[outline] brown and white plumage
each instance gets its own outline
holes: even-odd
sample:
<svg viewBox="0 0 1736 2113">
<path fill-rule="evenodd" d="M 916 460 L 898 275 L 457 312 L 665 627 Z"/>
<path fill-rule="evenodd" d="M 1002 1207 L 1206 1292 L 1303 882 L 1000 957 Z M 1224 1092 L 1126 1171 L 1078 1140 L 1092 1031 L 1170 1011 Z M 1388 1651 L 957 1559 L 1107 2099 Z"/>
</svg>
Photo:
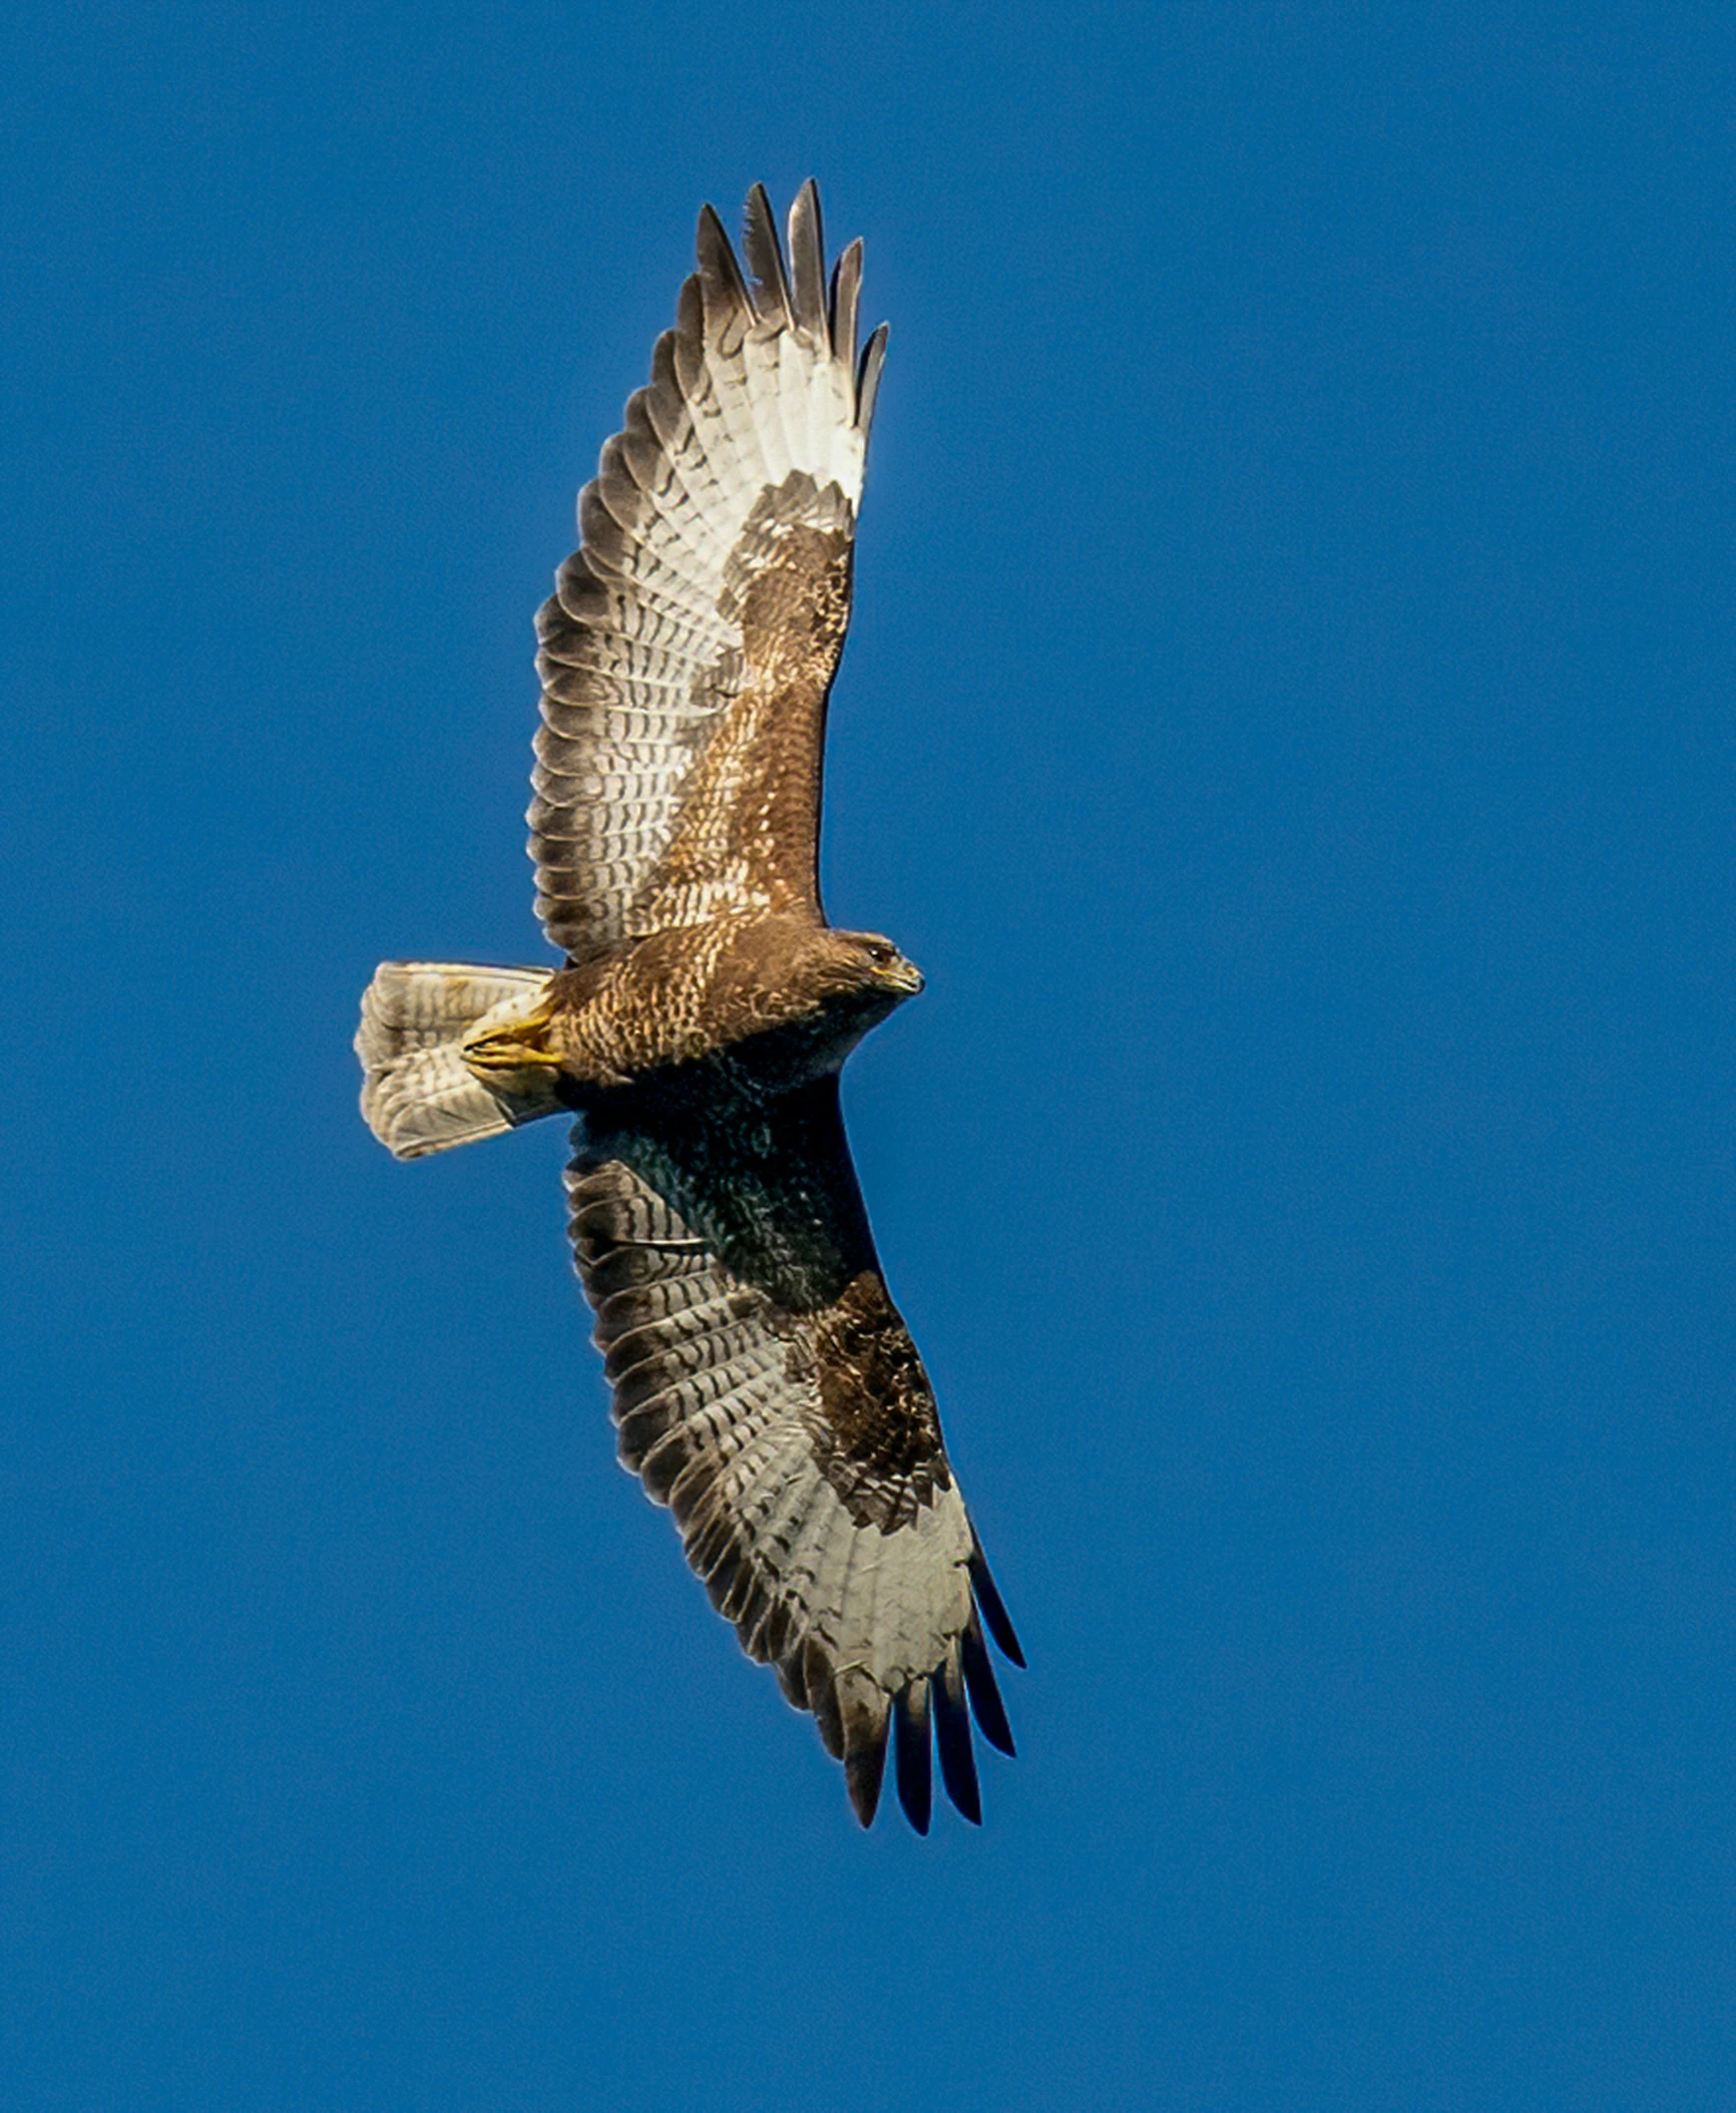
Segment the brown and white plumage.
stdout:
<svg viewBox="0 0 1736 2113">
<path fill-rule="evenodd" d="M 709 207 L 676 318 L 579 506 L 583 541 L 538 619 L 544 697 L 530 816 L 540 918 L 568 960 L 554 974 L 388 963 L 363 1001 L 364 1115 L 401 1157 L 437 1150 L 565 1106 L 579 1115 L 568 1182 L 572 1241 L 612 1388 L 622 1459 L 675 1517 L 689 1560 L 750 1654 L 773 1664 L 789 1701 L 813 1712 L 864 1825 L 874 1816 L 889 1747 L 904 1810 L 920 1831 L 929 1825 L 931 1749 L 957 1808 L 980 1818 L 970 1715 L 992 1744 L 1013 1751 L 983 1632 L 1023 1663 L 947 1459 L 928 1376 L 885 1287 L 843 1132 L 836 1074 L 857 1040 L 922 984 L 889 941 L 829 929 L 818 898 L 817 849 L 825 706 L 847 628 L 856 515 L 886 329 L 856 353 L 861 244 L 847 247 L 827 283 L 813 185 L 792 208 L 786 261 L 762 189 L 748 197 L 742 268 Z"/>
<path fill-rule="evenodd" d="M 748 198 L 745 277 L 713 210 L 700 213 L 697 270 L 681 288 L 677 325 L 656 342 L 651 383 L 629 399 L 626 428 L 604 447 L 597 477 L 579 499 L 583 547 L 565 565 L 539 619 L 544 699 L 531 813 L 539 914 L 552 941 L 576 960 L 664 925 L 696 923 L 720 910 L 801 897 L 817 906 L 818 787 L 825 693 L 848 620 L 848 561 L 886 335 L 883 325 L 856 356 L 861 243 L 850 244 L 825 287 L 816 192 L 808 185 L 790 214 L 790 268 L 785 268 L 763 189 Z M 817 536 L 844 551 L 843 588 L 800 710 L 775 714 L 778 670 L 765 659 L 795 636 L 752 624 L 754 588 Z M 778 827 L 717 832 L 697 872 L 672 880 L 657 871 L 678 831 L 695 835 L 694 793 L 728 825 L 750 801 L 775 806 Z"/>
</svg>

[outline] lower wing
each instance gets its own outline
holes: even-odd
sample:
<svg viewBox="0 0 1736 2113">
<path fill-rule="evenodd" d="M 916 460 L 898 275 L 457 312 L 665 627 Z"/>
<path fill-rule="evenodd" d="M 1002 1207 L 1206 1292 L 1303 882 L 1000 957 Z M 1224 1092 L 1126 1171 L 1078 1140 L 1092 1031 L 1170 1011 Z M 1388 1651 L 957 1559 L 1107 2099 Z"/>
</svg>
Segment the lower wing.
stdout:
<svg viewBox="0 0 1736 2113">
<path fill-rule="evenodd" d="M 949 1795 L 968 1820 L 981 1820 L 970 1716 L 991 1744 L 1010 1754 L 1014 1745 L 984 1639 L 984 1624 L 1008 1657 L 1024 1662 L 950 1468 L 927 1375 L 880 1276 L 843 1134 L 836 1078 L 824 1079 L 747 1118 L 675 1112 L 630 1097 L 583 1125 L 568 1176 L 571 1238 L 608 1366 L 623 1461 L 673 1513 L 690 1563 L 751 1657 L 773 1664 L 787 1699 L 814 1715 L 827 1750 L 844 1764 L 851 1803 L 864 1826 L 875 1816 L 890 1742 L 901 1804 L 919 1833 L 929 1826 L 933 1750 Z"/>
</svg>

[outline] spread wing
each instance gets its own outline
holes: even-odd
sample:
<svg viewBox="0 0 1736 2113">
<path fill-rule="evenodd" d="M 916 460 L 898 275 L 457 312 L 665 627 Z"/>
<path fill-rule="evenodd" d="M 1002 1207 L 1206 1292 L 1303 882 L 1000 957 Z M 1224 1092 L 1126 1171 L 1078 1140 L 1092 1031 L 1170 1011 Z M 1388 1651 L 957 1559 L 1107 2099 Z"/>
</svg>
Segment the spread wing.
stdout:
<svg viewBox="0 0 1736 2113">
<path fill-rule="evenodd" d="M 850 1798 L 864 1826 L 874 1818 L 890 1737 L 901 1805 L 919 1832 L 930 1823 L 931 1734 L 948 1794 L 969 1820 L 981 1818 L 970 1715 L 992 1745 L 1014 1751 L 982 1628 L 1018 1663 L 1024 1662 L 951 1471 L 926 1373 L 881 1278 L 844 1134 L 835 1076 L 794 1092 L 752 1118 L 622 1105 L 583 1124 L 569 1174 L 570 1230 L 612 1386 L 622 1460 L 674 1515 L 690 1563 L 751 1657 L 772 1663 L 790 1703 L 814 1713 L 827 1751 L 844 1762 Z"/>
<path fill-rule="evenodd" d="M 656 342 L 650 385 L 636 393 L 580 500 L 581 549 L 566 563 L 538 620 L 544 692 L 530 815 L 540 917 L 551 940 L 581 962 L 634 936 L 742 909 L 818 908 L 816 857 L 825 699 L 847 629 L 855 519 L 886 334 L 882 325 L 856 359 L 861 243 L 851 243 L 826 281 L 817 195 L 810 181 L 791 208 L 786 264 L 763 188 L 747 199 L 743 272 L 713 210 L 700 214 L 696 273 L 682 286 L 676 327 Z"/>
</svg>

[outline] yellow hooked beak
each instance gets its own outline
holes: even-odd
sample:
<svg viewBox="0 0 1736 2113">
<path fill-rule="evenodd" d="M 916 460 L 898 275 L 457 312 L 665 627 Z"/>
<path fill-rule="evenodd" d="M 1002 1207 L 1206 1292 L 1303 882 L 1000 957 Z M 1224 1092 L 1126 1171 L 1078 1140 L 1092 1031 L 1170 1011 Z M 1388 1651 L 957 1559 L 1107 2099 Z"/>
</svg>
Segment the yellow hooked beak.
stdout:
<svg viewBox="0 0 1736 2113">
<path fill-rule="evenodd" d="M 899 956 L 892 961 L 875 969 L 875 980 L 887 988 L 907 997 L 919 994 L 925 989 L 925 980 L 921 971 L 904 957 Z"/>
</svg>

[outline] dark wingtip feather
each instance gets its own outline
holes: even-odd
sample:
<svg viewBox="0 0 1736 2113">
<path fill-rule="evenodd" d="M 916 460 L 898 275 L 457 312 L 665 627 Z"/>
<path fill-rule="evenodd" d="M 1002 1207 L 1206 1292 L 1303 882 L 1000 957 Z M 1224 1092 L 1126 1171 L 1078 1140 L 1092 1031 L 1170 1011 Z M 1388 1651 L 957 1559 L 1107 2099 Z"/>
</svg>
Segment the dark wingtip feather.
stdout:
<svg viewBox="0 0 1736 2113">
<path fill-rule="evenodd" d="M 798 1648 L 773 1659 L 774 1670 L 785 1699 L 793 1708 L 806 1712 L 809 1706 L 805 1671 L 800 1650 Z"/>
<path fill-rule="evenodd" d="M 970 1702 L 979 1728 L 990 1744 L 1009 1756 L 1016 1755 L 1014 1738 L 980 1626 L 974 1617 L 961 1639 L 961 1660 Z"/>
<path fill-rule="evenodd" d="M 755 310 L 764 320 L 793 322 L 790 292 L 776 226 L 767 193 L 762 184 L 754 184 L 746 200 L 742 248 L 752 282 L 751 291 Z"/>
<path fill-rule="evenodd" d="M 695 248 L 702 291 L 710 295 L 714 310 L 720 317 L 733 307 L 748 308 L 751 303 L 732 244 L 715 209 L 707 203 L 701 209 L 696 233 Z"/>
<path fill-rule="evenodd" d="M 996 1644 L 1010 1661 L 1023 1669 L 1027 1662 L 1007 1610 L 991 1573 L 979 1539 L 973 1533 L 973 1550 L 969 1564 L 971 1582 L 986 1625 Z"/>
<path fill-rule="evenodd" d="M 704 299 L 700 275 L 695 272 L 684 279 L 677 298 L 676 321 L 671 347 L 678 397 L 685 397 L 698 386 L 702 370 L 705 321 Z M 657 378 L 653 361 L 653 387 Z"/>
<path fill-rule="evenodd" d="M 832 272 L 829 301 L 829 324 L 833 353 L 854 377 L 857 364 L 858 312 L 863 253 L 862 240 L 857 238 L 851 241 L 837 259 Z"/>
<path fill-rule="evenodd" d="M 856 423 L 865 436 L 870 432 L 890 327 L 883 321 L 872 334 L 862 355 L 858 379 Z"/>
<path fill-rule="evenodd" d="M 871 1824 L 878 1804 L 884 1769 L 889 1729 L 889 1698 L 882 1687 L 858 1667 L 848 1667 L 835 1677 L 843 1731 L 843 1757 L 847 1789 L 856 1817 L 864 1828 Z"/>
<path fill-rule="evenodd" d="M 848 1753 L 845 1763 L 846 1785 L 852 1808 L 859 1823 L 865 1830 L 871 1826 L 877 1812 L 886 1761 L 888 1728 L 883 1722 L 877 1736 Z"/>
<path fill-rule="evenodd" d="M 900 1804 L 912 1828 L 925 1837 L 930 1827 L 932 1792 L 929 1680 L 919 1676 L 900 1694 L 894 1706 L 896 1781 Z"/>
<path fill-rule="evenodd" d="M 965 1687 L 955 1652 L 947 1658 L 932 1685 L 936 1729 L 942 1776 L 950 1799 L 967 1821 L 981 1826 L 982 1809 Z"/>
<path fill-rule="evenodd" d="M 812 178 L 806 180 L 791 208 L 787 226 L 791 292 L 796 323 L 820 345 L 829 341 L 821 214 L 817 186 Z"/>
<path fill-rule="evenodd" d="M 805 1680 L 809 1707 L 812 1711 L 825 1749 L 837 1761 L 845 1758 L 845 1730 L 838 1685 L 823 1647 L 810 1637 L 803 1650 Z"/>
<path fill-rule="evenodd" d="M 695 254 L 702 271 L 715 260 L 720 249 L 729 249 L 728 236 L 715 207 L 707 200 L 699 209 L 695 236 Z"/>
</svg>

